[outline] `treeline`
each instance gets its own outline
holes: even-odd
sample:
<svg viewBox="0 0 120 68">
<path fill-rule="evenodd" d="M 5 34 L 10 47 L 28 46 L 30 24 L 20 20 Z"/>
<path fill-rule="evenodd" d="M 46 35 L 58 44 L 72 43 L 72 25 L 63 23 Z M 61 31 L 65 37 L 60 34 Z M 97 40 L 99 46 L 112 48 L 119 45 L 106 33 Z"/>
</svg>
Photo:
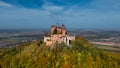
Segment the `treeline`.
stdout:
<svg viewBox="0 0 120 68">
<path fill-rule="evenodd" d="M 24 43 L 17 47 L 13 49 L 12 48 L 2 49 L 0 51 L 0 68 L 120 68 L 120 54 L 119 54 L 98 49 L 92 46 L 88 41 L 83 38 L 78 37 L 75 41 L 73 41 L 69 47 L 64 44 L 59 44 L 49 47 L 50 46 L 45 46 L 45 44 L 38 40 L 33 43 Z"/>
</svg>

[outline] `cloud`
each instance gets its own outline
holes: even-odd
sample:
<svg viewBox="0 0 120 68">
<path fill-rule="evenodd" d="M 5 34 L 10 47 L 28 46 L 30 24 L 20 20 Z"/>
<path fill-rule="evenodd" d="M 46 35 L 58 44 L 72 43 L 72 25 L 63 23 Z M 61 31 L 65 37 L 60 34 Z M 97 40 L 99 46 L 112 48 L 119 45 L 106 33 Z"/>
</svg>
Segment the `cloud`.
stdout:
<svg viewBox="0 0 120 68">
<path fill-rule="evenodd" d="M 112 11 L 116 10 L 120 10 L 119 6 L 120 8 L 120 0 L 94 0 L 94 1 L 90 3 L 90 6 L 95 9 L 100 10 L 107 11 L 114 10 Z"/>
<path fill-rule="evenodd" d="M 0 22 L 1 26 L 0 24 L 0 29 L 22 29 L 20 28 L 24 29 L 29 28 L 27 29 L 32 28 L 45 28 L 52 24 L 52 22 L 55 20 L 51 20 L 53 19 L 49 16 L 50 13 L 44 10 L 31 9 L 25 8 L 16 8 L 18 7 L 15 8 L 11 7 L 13 8 L 8 9 L 10 8 L 0 8 Z"/>
<path fill-rule="evenodd" d="M 48 28 L 51 24 L 55 24 L 57 19 L 60 23 L 60 24 L 64 23 L 65 24 L 69 27 L 67 28 L 97 28 L 104 29 L 109 28 L 113 29 L 120 28 L 120 11 L 119 7 L 120 7 L 119 3 L 120 3 L 118 0 L 92 0 L 92 1 L 84 5 L 80 5 L 79 3 L 71 5 L 57 5 L 52 2 L 45 1 L 43 5 L 39 8 L 37 9 L 22 7 L 3 8 L 0 8 L 0 28 L 19 28 Z M 9 4 L 8 2 L 7 4 Z M 58 17 L 59 15 L 59 19 Z"/>
<path fill-rule="evenodd" d="M 46 1 L 45 2 L 42 6 L 43 10 L 48 11 L 51 15 L 55 15 L 55 16 L 61 13 L 62 11 L 63 13 L 64 7 L 62 6 L 54 5 L 53 3 Z"/>
<path fill-rule="evenodd" d="M 64 7 L 52 5 L 43 5 L 43 9 L 53 12 L 56 12 L 61 11 L 65 8 Z"/>
<path fill-rule="evenodd" d="M 62 6 L 54 5 L 52 2 L 46 1 L 45 2 L 42 6 L 42 10 L 45 11 L 47 11 L 48 12 L 50 17 L 52 18 L 56 21 L 58 21 L 59 18 L 61 14 L 63 14 L 65 7 L 66 6 Z"/>
<path fill-rule="evenodd" d="M 11 5 L 11 4 L 0 1 L 0 7 L 13 7 L 13 5 Z"/>
<path fill-rule="evenodd" d="M 32 8 L 36 9 L 39 8 L 37 9 L 42 8 L 40 7 L 44 4 L 44 0 L 0 0 L 1 1 L 7 3 L 8 3 L 17 7 L 20 7 L 34 9 Z"/>
</svg>

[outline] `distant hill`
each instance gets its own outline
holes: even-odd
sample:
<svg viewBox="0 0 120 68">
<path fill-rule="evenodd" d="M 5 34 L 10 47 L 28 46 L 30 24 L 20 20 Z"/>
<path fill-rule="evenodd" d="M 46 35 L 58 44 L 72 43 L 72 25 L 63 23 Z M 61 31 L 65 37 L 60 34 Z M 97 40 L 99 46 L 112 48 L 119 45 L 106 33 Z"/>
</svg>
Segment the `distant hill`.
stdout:
<svg viewBox="0 0 120 68">
<path fill-rule="evenodd" d="M 63 44 L 64 43 L 58 44 L 57 44 L 54 46 L 49 47 L 45 45 L 42 41 L 37 40 L 34 42 L 23 43 L 18 46 L 15 48 L 8 48 L 0 49 L 0 68 L 120 68 L 120 54 L 115 53 L 113 52 L 109 52 L 99 49 L 98 49 L 91 45 L 88 41 L 83 38 L 79 37 L 78 36 L 74 42 L 73 40 L 70 47 L 69 47 Z"/>
</svg>

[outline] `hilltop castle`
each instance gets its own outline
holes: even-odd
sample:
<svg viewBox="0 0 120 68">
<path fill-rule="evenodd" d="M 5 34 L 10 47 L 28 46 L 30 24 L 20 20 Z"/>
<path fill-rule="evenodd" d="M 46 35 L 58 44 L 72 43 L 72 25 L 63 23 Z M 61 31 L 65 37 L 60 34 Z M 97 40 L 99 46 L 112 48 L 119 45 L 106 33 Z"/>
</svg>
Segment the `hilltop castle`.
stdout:
<svg viewBox="0 0 120 68">
<path fill-rule="evenodd" d="M 49 34 L 46 34 L 44 37 L 44 42 L 47 43 L 45 44 L 49 46 L 50 45 L 58 43 L 63 43 L 67 45 L 70 45 L 71 41 L 75 40 L 75 36 L 69 36 L 67 33 L 66 27 L 63 25 L 60 27 L 58 24 L 56 25 L 51 26 Z"/>
</svg>

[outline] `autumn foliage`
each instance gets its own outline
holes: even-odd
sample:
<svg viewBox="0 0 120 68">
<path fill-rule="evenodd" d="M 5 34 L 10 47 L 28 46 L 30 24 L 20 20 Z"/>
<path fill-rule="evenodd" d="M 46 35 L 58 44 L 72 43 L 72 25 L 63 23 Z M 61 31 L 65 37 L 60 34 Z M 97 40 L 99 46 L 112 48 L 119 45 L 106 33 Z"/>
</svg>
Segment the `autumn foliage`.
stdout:
<svg viewBox="0 0 120 68">
<path fill-rule="evenodd" d="M 77 37 L 75 41 L 72 41 L 71 46 L 68 47 L 68 46 L 62 44 L 58 44 L 50 47 L 46 46 L 44 45 L 46 44 L 42 44 L 41 41 L 38 40 L 34 42 L 30 43 L 24 43 L 19 46 L 18 46 L 15 48 L 10 48 L 0 49 L 0 68 L 120 68 L 120 54 L 119 54 L 98 49 L 92 46 L 88 41 L 81 37 Z"/>
</svg>

